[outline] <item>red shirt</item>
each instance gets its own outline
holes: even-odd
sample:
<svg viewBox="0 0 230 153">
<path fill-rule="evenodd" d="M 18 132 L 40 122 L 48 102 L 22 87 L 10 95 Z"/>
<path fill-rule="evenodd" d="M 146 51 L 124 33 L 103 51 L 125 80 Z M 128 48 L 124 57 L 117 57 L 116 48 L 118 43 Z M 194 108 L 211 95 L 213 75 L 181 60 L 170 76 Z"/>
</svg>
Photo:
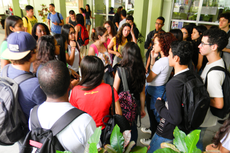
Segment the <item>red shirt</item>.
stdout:
<svg viewBox="0 0 230 153">
<path fill-rule="evenodd" d="M 111 86 L 107 84 L 103 83 L 100 84 L 100 85 L 95 88 L 91 90 L 86 91 L 80 89 L 84 87 L 79 85 L 73 88 L 70 99 L 70 103 L 75 107 L 80 109 L 91 115 L 95 122 L 97 127 L 102 126 L 102 130 L 103 129 L 105 128 L 105 124 L 102 121 L 103 117 L 107 115 L 109 115 L 110 109 L 110 107 L 112 103 L 112 93 Z M 115 89 L 114 90 L 114 94 L 115 102 L 119 100 L 118 94 L 117 93 Z M 107 123 L 108 119 L 106 117 L 104 121 Z"/>
</svg>

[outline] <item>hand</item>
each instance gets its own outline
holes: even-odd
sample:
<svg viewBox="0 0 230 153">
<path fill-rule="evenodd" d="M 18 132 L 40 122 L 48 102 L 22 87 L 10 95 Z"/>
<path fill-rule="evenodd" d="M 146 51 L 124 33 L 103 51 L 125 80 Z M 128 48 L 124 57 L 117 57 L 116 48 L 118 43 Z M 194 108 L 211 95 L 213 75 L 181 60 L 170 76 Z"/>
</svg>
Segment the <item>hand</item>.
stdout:
<svg viewBox="0 0 230 153">
<path fill-rule="evenodd" d="M 76 42 L 72 40 L 70 42 L 70 46 L 72 47 L 76 47 Z"/>
<path fill-rule="evenodd" d="M 52 23 L 55 25 L 60 25 L 56 22 L 58 21 Z"/>
<path fill-rule="evenodd" d="M 71 74 L 74 78 L 79 79 L 80 77 L 74 70 L 70 69 L 71 70 Z"/>
<path fill-rule="evenodd" d="M 142 110 L 141 111 L 141 118 L 145 117 L 146 113 L 144 109 Z"/>
<path fill-rule="evenodd" d="M 155 59 L 159 54 L 160 53 L 155 53 L 154 48 L 153 48 L 151 52 L 151 57 Z"/>
<path fill-rule="evenodd" d="M 118 52 L 116 52 L 115 56 L 116 54 L 116 56 L 121 58 L 123 56 Z"/>
<path fill-rule="evenodd" d="M 159 96 L 157 99 L 158 100 L 162 100 Z"/>
<path fill-rule="evenodd" d="M 74 79 L 71 81 L 72 89 L 75 87 L 73 86 L 75 86 L 79 83 L 79 79 Z"/>
</svg>

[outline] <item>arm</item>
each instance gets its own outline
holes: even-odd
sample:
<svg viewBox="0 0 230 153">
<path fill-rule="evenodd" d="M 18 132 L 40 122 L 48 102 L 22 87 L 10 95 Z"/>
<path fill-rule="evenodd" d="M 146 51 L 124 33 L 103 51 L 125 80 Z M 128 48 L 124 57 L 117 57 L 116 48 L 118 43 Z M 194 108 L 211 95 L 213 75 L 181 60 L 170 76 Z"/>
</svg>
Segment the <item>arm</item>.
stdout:
<svg viewBox="0 0 230 153">
<path fill-rule="evenodd" d="M 197 70 L 198 73 L 200 69 L 202 67 L 203 59 L 203 54 L 202 56 L 199 52 L 198 57 Z"/>
<path fill-rule="evenodd" d="M 115 102 L 115 110 L 116 114 L 122 115 L 122 110 L 121 109 L 119 100 Z"/>
<path fill-rule="evenodd" d="M 93 48 L 94 47 L 89 47 L 88 55 L 94 55 L 95 57 L 95 52 Z"/>
<path fill-rule="evenodd" d="M 146 64 L 146 73 L 148 73 L 148 68 L 150 64 L 150 53 Z"/>
<path fill-rule="evenodd" d="M 113 85 L 114 88 L 117 92 L 119 89 L 120 83 L 121 81 L 118 75 L 118 71 L 116 71 L 116 72 Z"/>
<path fill-rule="evenodd" d="M 137 40 L 134 33 L 133 28 L 133 24 L 131 28 L 132 41 L 136 43 L 137 43 Z"/>
<path fill-rule="evenodd" d="M 68 64 L 71 65 L 73 64 L 75 57 L 76 43 L 74 41 L 70 41 L 71 51 L 70 57 L 67 52 L 66 54 L 66 59 Z"/>
<path fill-rule="evenodd" d="M 228 48 L 224 48 L 222 51 L 230 53 L 230 49 Z"/>
<path fill-rule="evenodd" d="M 49 30 L 51 31 L 50 23 L 50 19 L 47 20 Z"/>
<path fill-rule="evenodd" d="M 119 28 L 119 23 L 117 22 L 115 22 L 116 27 Z"/>
<path fill-rule="evenodd" d="M 142 92 L 141 91 L 140 96 L 141 110 L 141 118 L 145 117 L 146 114 L 145 109 L 145 87 L 144 85 Z"/>
<path fill-rule="evenodd" d="M 69 22 L 69 17 L 66 17 L 66 24 L 70 23 Z"/>
<path fill-rule="evenodd" d="M 210 106 L 214 107 L 218 109 L 222 109 L 224 105 L 224 101 L 223 98 L 219 98 L 215 97 L 213 98 L 211 98 L 210 101 Z"/>
<path fill-rule="evenodd" d="M 78 34 L 80 30 L 80 26 L 75 26 L 74 28 L 76 32 L 75 37 L 76 41 L 78 41 Z"/>
<path fill-rule="evenodd" d="M 61 23 L 57 24 L 60 26 L 63 26 L 64 24 L 64 22 L 62 18 Z"/>
<path fill-rule="evenodd" d="M 150 71 L 149 76 L 147 78 L 147 82 L 152 82 L 153 80 L 157 75 L 157 74 L 152 71 L 153 66 L 155 63 L 155 59 L 158 55 L 159 54 L 154 52 L 154 47 L 153 49 L 150 53 L 151 58 Z"/>
<path fill-rule="evenodd" d="M 90 17 L 91 19 L 95 19 L 95 17 L 92 17 L 92 12 L 90 10 Z"/>
<path fill-rule="evenodd" d="M 145 42 L 145 46 L 144 44 L 145 49 L 148 49 L 149 48 L 149 44 L 150 44 L 152 38 L 151 33 L 151 31 L 147 36 L 147 38 Z"/>
<path fill-rule="evenodd" d="M 113 41 L 110 41 L 109 45 L 108 46 L 108 52 L 115 55 L 119 57 L 121 57 L 121 54 L 118 52 L 112 50 L 113 46 L 115 45 Z"/>
</svg>

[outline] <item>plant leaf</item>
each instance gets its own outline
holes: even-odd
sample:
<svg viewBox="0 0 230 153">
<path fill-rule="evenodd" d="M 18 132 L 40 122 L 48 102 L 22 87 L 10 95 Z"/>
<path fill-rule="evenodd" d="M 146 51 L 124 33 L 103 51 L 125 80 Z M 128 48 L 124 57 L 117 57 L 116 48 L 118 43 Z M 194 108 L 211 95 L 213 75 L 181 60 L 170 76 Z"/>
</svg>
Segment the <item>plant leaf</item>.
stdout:
<svg viewBox="0 0 230 153">
<path fill-rule="evenodd" d="M 129 152 L 132 153 L 146 153 L 147 151 L 147 147 L 144 147 L 136 146 Z"/>
<path fill-rule="evenodd" d="M 124 138 L 121 132 L 120 133 L 120 129 L 118 125 L 116 124 L 111 134 L 110 141 L 111 146 L 118 152 L 116 153 L 123 153 L 124 149 L 123 144 L 124 146 Z"/>
<path fill-rule="evenodd" d="M 186 136 L 185 141 L 186 145 L 188 149 L 188 152 L 186 153 L 193 153 L 194 149 L 197 148 L 196 145 L 199 140 L 200 132 L 200 130 L 195 130 L 193 131 Z"/>
<path fill-rule="evenodd" d="M 97 128 L 96 128 L 94 132 L 91 136 L 88 141 L 88 144 L 93 143 L 98 144 L 100 140 L 101 132 L 101 130 L 102 126 L 101 126 Z"/>
<path fill-rule="evenodd" d="M 97 146 L 97 144 L 95 143 L 90 143 L 89 149 L 89 153 L 98 153 Z"/>
<path fill-rule="evenodd" d="M 131 130 L 126 130 L 123 132 L 124 142 L 124 148 L 127 148 L 125 147 L 129 144 L 131 137 Z"/>
<path fill-rule="evenodd" d="M 164 148 L 162 149 L 158 149 L 155 151 L 153 152 L 156 153 L 179 153 L 169 148 Z"/>
<path fill-rule="evenodd" d="M 104 146 L 105 150 L 109 153 L 117 153 L 115 149 L 112 149 L 114 148 L 110 145 L 108 144 Z"/>
<path fill-rule="evenodd" d="M 176 128 L 175 128 L 173 133 L 174 137 L 173 143 L 181 152 L 185 152 L 187 153 L 188 151 L 185 141 L 186 135 L 183 131 L 179 130 L 179 129 L 176 125 Z"/>
<path fill-rule="evenodd" d="M 162 144 L 161 142 L 161 148 L 169 148 L 177 152 L 181 152 L 176 148 L 176 146 L 170 143 L 163 142 Z"/>
<path fill-rule="evenodd" d="M 135 144 L 135 142 L 133 141 L 131 141 L 126 148 L 125 153 L 129 153 L 132 148 Z"/>
<path fill-rule="evenodd" d="M 193 153 L 202 153 L 202 151 L 196 147 L 195 149 L 194 147 Z"/>
<path fill-rule="evenodd" d="M 100 148 L 98 151 L 98 153 L 105 153 L 107 151 L 103 148 Z"/>
</svg>

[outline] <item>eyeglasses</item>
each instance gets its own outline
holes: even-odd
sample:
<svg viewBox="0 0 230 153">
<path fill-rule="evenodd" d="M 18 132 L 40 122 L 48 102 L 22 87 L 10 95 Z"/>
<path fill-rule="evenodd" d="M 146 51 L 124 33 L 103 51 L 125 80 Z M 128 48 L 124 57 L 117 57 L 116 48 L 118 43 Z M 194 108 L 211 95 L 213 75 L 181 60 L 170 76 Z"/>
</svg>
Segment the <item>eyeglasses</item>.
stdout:
<svg viewBox="0 0 230 153">
<path fill-rule="evenodd" d="M 200 46 L 203 47 L 203 45 L 209 45 L 210 46 L 214 44 L 210 44 L 202 42 L 201 41 Z"/>
</svg>

